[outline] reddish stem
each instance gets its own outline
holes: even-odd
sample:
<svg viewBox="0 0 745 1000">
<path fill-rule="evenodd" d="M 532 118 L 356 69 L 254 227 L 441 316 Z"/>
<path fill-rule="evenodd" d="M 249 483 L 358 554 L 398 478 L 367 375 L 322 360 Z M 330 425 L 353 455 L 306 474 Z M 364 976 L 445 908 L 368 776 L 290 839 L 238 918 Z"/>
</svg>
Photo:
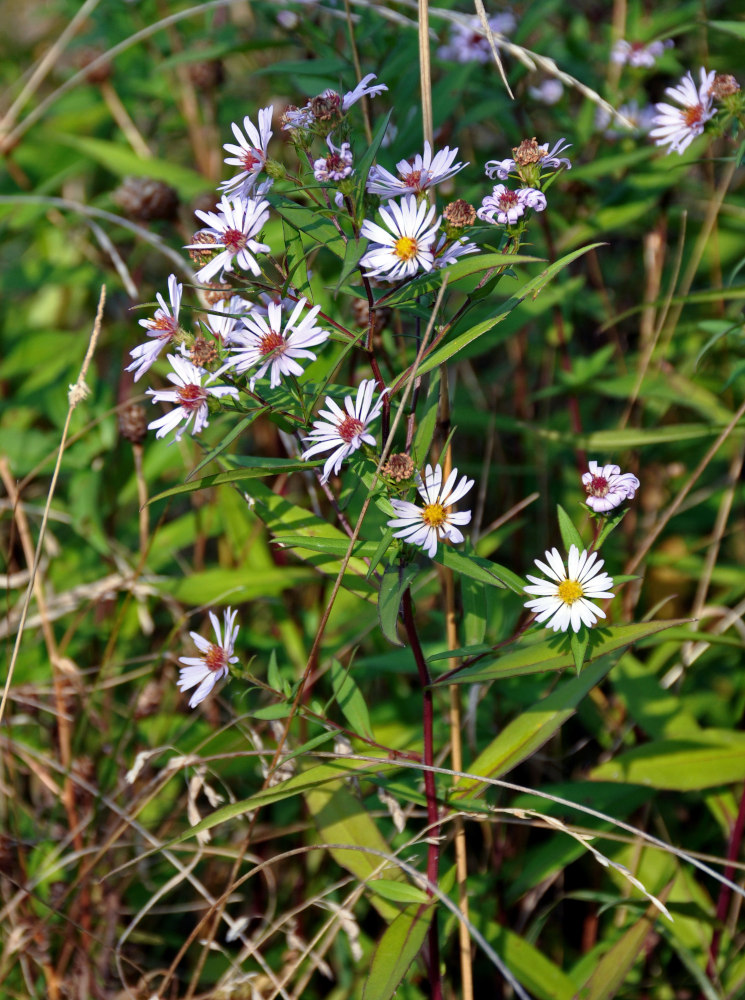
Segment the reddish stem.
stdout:
<svg viewBox="0 0 745 1000">
<path fill-rule="evenodd" d="M 407 587 L 402 598 L 403 619 L 410 645 L 414 656 L 423 690 L 424 783 L 429 828 L 428 835 L 429 839 L 427 865 L 427 876 L 429 884 L 426 891 L 429 896 L 434 895 L 431 886 L 438 884 L 439 856 L 439 839 L 440 833 L 435 776 L 432 768 L 434 764 L 433 728 L 434 717 L 433 696 L 428 667 L 417 634 L 410 591 Z M 439 942 L 436 910 L 428 932 L 429 952 L 428 959 L 431 1000 L 442 1000 L 442 986 L 440 975 Z"/>
<path fill-rule="evenodd" d="M 710 947 L 709 958 L 707 966 L 707 974 L 712 981 L 716 975 L 716 964 L 720 948 L 722 933 L 722 926 L 726 918 L 731 896 L 731 890 L 729 886 L 722 884 L 720 890 L 716 911 L 715 926 Z M 743 785 L 738 814 L 731 832 L 726 861 L 731 862 L 735 861 L 739 853 L 745 831 L 745 785 Z M 725 878 L 732 881 L 736 873 L 733 865 L 729 864 L 725 868 L 723 874 Z"/>
</svg>

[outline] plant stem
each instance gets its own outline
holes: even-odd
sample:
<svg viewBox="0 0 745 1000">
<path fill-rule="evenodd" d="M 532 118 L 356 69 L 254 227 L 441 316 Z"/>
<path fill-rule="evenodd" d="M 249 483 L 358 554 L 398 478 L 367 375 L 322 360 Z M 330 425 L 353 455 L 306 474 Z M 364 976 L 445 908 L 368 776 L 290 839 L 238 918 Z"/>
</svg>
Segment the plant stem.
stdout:
<svg viewBox="0 0 745 1000">
<path fill-rule="evenodd" d="M 406 588 L 402 598 L 403 618 L 410 646 L 414 656 L 423 690 L 424 786 L 427 805 L 428 827 L 427 894 L 433 896 L 431 886 L 437 884 L 439 864 L 439 838 L 440 834 L 436 787 L 434 772 L 433 722 L 434 718 L 433 696 L 428 668 L 419 640 L 414 619 L 410 589 Z M 439 942 L 436 910 L 428 933 L 429 949 L 428 963 L 429 967 L 430 995 L 433 1000 L 442 1000 L 442 985 L 440 977 Z"/>
<path fill-rule="evenodd" d="M 723 883 L 720 888 L 716 911 L 716 922 L 710 947 L 707 968 L 707 975 L 713 981 L 716 975 L 716 964 L 719 953 L 722 933 L 722 925 L 725 921 L 731 897 L 731 889 Z M 726 879 L 733 879 L 735 875 L 735 869 L 730 863 L 737 859 L 745 832 L 745 785 L 743 785 L 738 814 L 731 832 L 727 855 L 728 864 L 723 873 Z"/>
</svg>

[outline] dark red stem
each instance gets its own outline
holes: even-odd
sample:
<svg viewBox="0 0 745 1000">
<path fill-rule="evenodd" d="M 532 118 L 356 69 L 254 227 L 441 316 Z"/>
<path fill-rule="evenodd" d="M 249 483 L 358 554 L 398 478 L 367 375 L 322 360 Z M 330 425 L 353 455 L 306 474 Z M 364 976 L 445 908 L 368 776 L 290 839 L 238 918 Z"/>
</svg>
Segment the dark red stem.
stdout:
<svg viewBox="0 0 745 1000">
<path fill-rule="evenodd" d="M 716 975 L 716 964 L 719 953 L 722 933 L 722 926 L 725 921 L 731 898 L 731 890 L 729 886 L 722 884 L 720 890 L 717 905 L 714 930 L 710 947 L 709 958 L 707 966 L 707 974 L 712 981 Z M 745 785 L 743 785 L 738 814 L 731 832 L 727 855 L 727 861 L 732 862 L 736 860 L 739 854 L 745 830 Z M 725 878 L 731 881 L 735 876 L 735 868 L 729 863 L 725 868 L 723 874 Z"/>
<path fill-rule="evenodd" d="M 439 839 L 440 833 L 435 776 L 433 771 L 434 761 L 433 727 L 434 719 L 433 696 L 428 668 L 416 630 L 410 589 L 406 588 L 402 598 L 403 619 L 409 643 L 413 653 L 423 690 L 424 784 L 429 828 L 428 833 L 429 840 L 427 866 L 427 877 L 430 884 L 426 890 L 428 895 L 433 896 L 431 885 L 438 885 L 439 857 Z M 429 950 L 428 962 L 429 968 L 430 996 L 433 1000 L 442 1000 L 442 985 L 440 977 L 439 943 L 437 915 L 435 910 L 428 934 Z"/>
</svg>

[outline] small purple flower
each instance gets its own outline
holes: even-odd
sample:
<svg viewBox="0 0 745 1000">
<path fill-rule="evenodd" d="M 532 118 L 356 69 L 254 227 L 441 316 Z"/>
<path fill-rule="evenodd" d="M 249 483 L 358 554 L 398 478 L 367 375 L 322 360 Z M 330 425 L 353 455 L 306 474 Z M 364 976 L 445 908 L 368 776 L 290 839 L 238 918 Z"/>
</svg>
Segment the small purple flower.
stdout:
<svg viewBox="0 0 745 1000">
<path fill-rule="evenodd" d="M 601 467 L 594 461 L 589 461 L 588 466 L 588 471 L 582 475 L 582 482 L 588 495 L 586 503 L 592 509 L 597 512 L 606 513 L 621 505 L 625 500 L 634 498 L 636 491 L 640 486 L 640 482 L 636 476 L 630 473 L 621 473 L 620 467 L 614 464 L 608 464 Z"/>
<path fill-rule="evenodd" d="M 490 223 L 504 225 L 514 225 L 523 214 L 527 208 L 542 212 L 546 207 L 546 198 L 542 192 L 533 188 L 521 188 L 517 190 L 508 189 L 505 185 L 499 184 L 494 187 L 492 195 L 486 196 L 477 212 L 479 218 Z"/>
</svg>

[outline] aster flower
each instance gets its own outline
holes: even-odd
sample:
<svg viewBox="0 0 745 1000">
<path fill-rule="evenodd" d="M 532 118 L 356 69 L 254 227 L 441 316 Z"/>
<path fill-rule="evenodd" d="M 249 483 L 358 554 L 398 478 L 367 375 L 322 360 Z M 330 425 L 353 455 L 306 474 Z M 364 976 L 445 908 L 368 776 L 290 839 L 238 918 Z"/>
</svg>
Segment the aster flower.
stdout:
<svg viewBox="0 0 745 1000">
<path fill-rule="evenodd" d="M 137 346 L 130 351 L 130 355 L 134 360 L 124 371 L 134 371 L 134 381 L 137 382 L 151 367 L 164 347 L 180 335 L 179 315 L 182 293 L 182 284 L 177 282 L 175 274 L 171 274 L 168 279 L 170 309 L 159 292 L 156 296 L 160 307 L 156 311 L 152 319 L 143 319 L 138 321 L 141 326 L 145 327 L 151 340 Z"/>
<path fill-rule="evenodd" d="M 492 195 L 486 196 L 477 212 L 479 218 L 494 224 L 509 225 L 514 225 L 528 207 L 536 211 L 543 211 L 546 207 L 546 198 L 542 192 L 533 188 L 523 188 L 516 190 L 511 190 L 502 184 L 494 186 Z"/>
<path fill-rule="evenodd" d="M 386 85 L 380 84 L 370 85 L 376 78 L 375 74 L 367 74 L 355 88 L 342 96 L 332 89 L 328 89 L 316 97 L 310 100 L 301 108 L 288 106 L 282 115 L 283 130 L 301 130 L 308 129 L 318 122 L 337 120 L 363 97 L 374 97 L 388 89 Z"/>
<path fill-rule="evenodd" d="M 453 241 L 446 247 L 447 237 L 441 234 L 434 250 L 434 267 L 440 269 L 448 266 L 454 263 L 461 257 L 478 252 L 480 248 L 475 244 L 469 241 L 464 236 Z"/>
<path fill-rule="evenodd" d="M 655 145 L 669 145 L 668 153 L 675 151 L 682 155 L 694 139 L 703 132 L 705 123 L 715 115 L 716 111 L 712 109 L 712 96 L 711 89 L 716 75 L 714 71 L 708 72 L 703 68 L 700 68 L 700 85 L 697 89 L 690 72 L 685 75 L 677 86 L 666 89 L 665 93 L 681 105 L 680 109 L 665 103 L 656 104 L 657 114 L 653 123 L 656 127 L 651 130 L 650 137 L 655 139 Z"/>
<path fill-rule="evenodd" d="M 551 106 L 559 102 L 563 98 L 564 89 L 561 81 L 555 78 L 547 78 L 537 85 L 528 87 L 528 94 L 535 100 L 547 106 Z"/>
<path fill-rule="evenodd" d="M 432 558 L 436 552 L 438 540 L 445 540 L 455 543 L 463 542 L 464 537 L 458 526 L 469 524 L 471 517 L 471 511 L 455 513 L 448 509 L 466 495 L 475 483 L 464 476 L 456 486 L 457 469 L 453 469 L 443 485 L 442 480 L 442 467 L 426 465 L 424 481 L 418 476 L 417 489 L 425 504 L 423 508 L 411 502 L 395 499 L 390 500 L 397 517 L 387 522 L 389 527 L 394 528 L 394 536 L 420 547 Z"/>
<path fill-rule="evenodd" d="M 613 139 L 625 136 L 646 133 L 652 128 L 656 113 L 654 106 L 650 104 L 641 107 L 637 101 L 633 100 L 620 106 L 617 111 L 630 123 L 630 127 L 624 125 L 616 118 L 612 118 L 611 114 L 604 108 L 598 107 L 595 113 L 595 125 L 598 130 L 602 131 L 606 138 Z"/>
<path fill-rule="evenodd" d="M 409 195 L 399 203 L 392 201 L 384 208 L 378 210 L 389 232 L 369 220 L 363 222 L 360 232 L 362 236 L 370 240 L 372 244 L 360 261 L 360 265 L 368 269 L 365 273 L 369 277 L 385 276 L 385 280 L 393 281 L 414 276 L 418 270 L 430 271 L 433 267 L 433 254 L 432 247 L 440 220 L 439 216 L 434 220 L 436 209 L 425 201 L 418 204 L 415 196 Z"/>
<path fill-rule="evenodd" d="M 209 227 L 201 233 L 214 239 L 214 248 L 223 250 L 196 273 L 196 281 L 201 282 L 210 280 L 221 271 L 232 271 L 234 262 L 243 270 L 249 270 L 255 275 L 260 275 L 260 268 L 254 255 L 259 252 L 269 252 L 269 246 L 254 239 L 269 217 L 268 202 L 264 200 L 248 199 L 238 196 L 231 199 L 223 196 L 217 206 L 218 212 L 206 212 L 198 210 L 194 213 Z M 203 251 L 211 247 L 202 243 L 195 243 L 184 248 Z"/>
<path fill-rule="evenodd" d="M 612 48 L 610 57 L 612 62 L 623 65 L 627 64 L 636 68 L 644 67 L 651 68 L 666 49 L 674 45 L 674 42 L 670 39 L 663 41 L 659 40 L 648 43 L 637 41 L 630 42 L 620 38 Z"/>
<path fill-rule="evenodd" d="M 502 180 L 508 179 L 509 173 L 525 171 L 532 168 L 538 178 L 543 170 L 559 169 L 562 165 L 571 170 L 571 163 L 568 158 L 558 156 L 572 145 L 563 138 L 558 141 L 549 152 L 549 143 L 539 144 L 533 139 L 525 140 L 517 147 L 513 148 L 513 157 L 500 161 L 494 160 L 486 162 L 485 173 L 490 178 L 497 177 Z"/>
<path fill-rule="evenodd" d="M 489 42 L 484 33 L 481 19 L 477 16 L 470 16 L 461 21 L 456 22 L 453 26 L 451 37 L 447 44 L 438 49 L 438 57 L 462 63 L 473 61 L 485 64 L 491 60 L 492 56 Z M 515 17 L 508 11 L 488 18 L 489 27 L 494 35 L 505 35 L 514 31 L 516 24 Z"/>
<path fill-rule="evenodd" d="M 387 86 L 383 84 L 370 85 L 372 81 L 376 79 L 376 75 L 371 73 L 365 76 L 352 91 L 346 93 L 342 98 L 342 111 L 345 112 L 358 101 L 364 97 L 374 98 L 381 93 L 388 90 Z"/>
<path fill-rule="evenodd" d="M 344 398 L 344 410 L 330 397 L 326 397 L 327 410 L 320 410 L 319 415 L 325 419 L 315 421 L 305 441 L 313 444 L 300 456 L 305 460 L 334 448 L 324 465 L 321 482 L 325 483 L 332 474 L 337 475 L 344 460 L 360 448 L 363 443 L 375 445 L 376 439 L 368 430 L 369 424 L 380 416 L 385 389 L 373 406 L 374 378 L 360 382 L 355 401 L 350 395 Z"/>
<path fill-rule="evenodd" d="M 238 296 L 233 296 L 227 301 L 219 301 L 212 307 L 212 311 L 205 315 L 205 322 L 210 331 L 221 344 L 225 345 L 230 343 L 239 325 L 240 321 L 253 307 L 253 303 L 247 301 Z"/>
<path fill-rule="evenodd" d="M 343 142 L 341 147 L 336 147 L 329 136 L 326 141 L 329 149 L 329 155 L 315 160 L 313 166 L 315 179 L 322 182 L 338 182 L 353 174 L 353 156 L 349 142 Z"/>
<path fill-rule="evenodd" d="M 217 375 L 210 376 L 202 383 L 207 373 L 185 358 L 177 355 L 167 355 L 173 369 L 166 378 L 176 386 L 172 390 L 156 390 L 148 389 L 147 393 L 153 396 L 153 403 L 167 401 L 178 404 L 176 408 L 148 424 L 148 429 L 157 429 L 156 438 L 162 438 L 184 420 L 184 426 L 176 430 L 175 439 L 179 440 L 193 420 L 191 431 L 192 435 L 198 434 L 208 423 L 208 399 L 210 395 L 217 398 L 227 395 L 238 396 L 238 389 L 228 386 L 209 386 Z"/>
<path fill-rule="evenodd" d="M 280 384 L 282 376 L 301 376 L 303 369 L 296 359 L 301 358 L 315 360 L 316 356 L 309 348 L 324 343 L 329 337 L 328 331 L 315 324 L 321 306 L 315 306 L 302 316 L 308 301 L 302 297 L 294 306 L 291 314 L 283 326 L 282 320 L 283 304 L 272 301 L 268 303 L 266 318 L 259 314 L 252 314 L 243 319 L 244 330 L 234 332 L 232 340 L 236 346 L 231 350 L 234 356 L 223 369 L 230 367 L 239 375 L 259 364 L 258 370 L 251 377 L 249 385 L 252 391 L 256 381 L 270 369 L 270 388 L 276 388 Z"/>
<path fill-rule="evenodd" d="M 271 122 L 274 107 L 269 106 L 258 111 L 258 130 L 247 115 L 243 118 L 243 133 L 236 123 L 230 124 L 238 145 L 226 143 L 223 148 L 234 155 L 225 158 L 224 163 L 240 167 L 240 172 L 233 177 L 219 185 L 219 190 L 244 196 L 248 196 L 266 162 L 268 143 L 272 135 Z"/>
<path fill-rule="evenodd" d="M 433 155 L 429 142 L 425 140 L 423 156 L 417 153 L 412 162 L 404 159 L 397 164 L 398 178 L 381 166 L 373 166 L 370 170 L 366 187 L 369 194 L 378 194 L 381 198 L 388 199 L 411 193 L 418 194 L 437 184 L 450 178 L 468 164 L 454 162 L 459 150 L 446 147 Z"/>
<path fill-rule="evenodd" d="M 579 551 L 576 545 L 570 545 L 567 570 L 557 548 L 545 552 L 546 563 L 535 560 L 537 566 L 550 580 L 544 580 L 528 575 L 531 585 L 524 588 L 527 594 L 536 595 L 535 599 L 525 602 L 525 607 L 536 613 L 536 621 L 555 631 L 566 632 L 570 625 L 574 632 L 578 632 L 583 624 L 590 627 L 600 618 L 605 618 L 605 612 L 590 601 L 614 597 L 612 590 L 613 580 L 605 572 L 599 573 L 604 561 L 598 558 L 598 552 Z"/>
<path fill-rule="evenodd" d="M 224 613 L 224 625 L 222 631 L 217 616 L 211 611 L 209 615 L 216 637 L 216 643 L 211 643 L 194 631 L 189 633 L 198 649 L 203 655 L 199 657 L 180 657 L 179 662 L 185 665 L 180 668 L 177 686 L 181 692 L 197 686 L 189 701 L 189 707 L 194 708 L 211 692 L 217 681 L 228 674 L 230 665 L 237 662 L 239 658 L 234 655 L 234 645 L 239 629 L 234 623 L 237 612 L 228 607 Z"/>
<path fill-rule="evenodd" d="M 633 499 L 640 483 L 637 477 L 630 473 L 621 473 L 620 467 L 614 464 L 608 464 L 601 467 L 594 461 L 589 461 L 588 466 L 589 471 L 583 474 L 582 482 L 588 495 L 586 503 L 592 509 L 597 512 L 607 512 L 617 507 L 627 499 Z"/>
</svg>

